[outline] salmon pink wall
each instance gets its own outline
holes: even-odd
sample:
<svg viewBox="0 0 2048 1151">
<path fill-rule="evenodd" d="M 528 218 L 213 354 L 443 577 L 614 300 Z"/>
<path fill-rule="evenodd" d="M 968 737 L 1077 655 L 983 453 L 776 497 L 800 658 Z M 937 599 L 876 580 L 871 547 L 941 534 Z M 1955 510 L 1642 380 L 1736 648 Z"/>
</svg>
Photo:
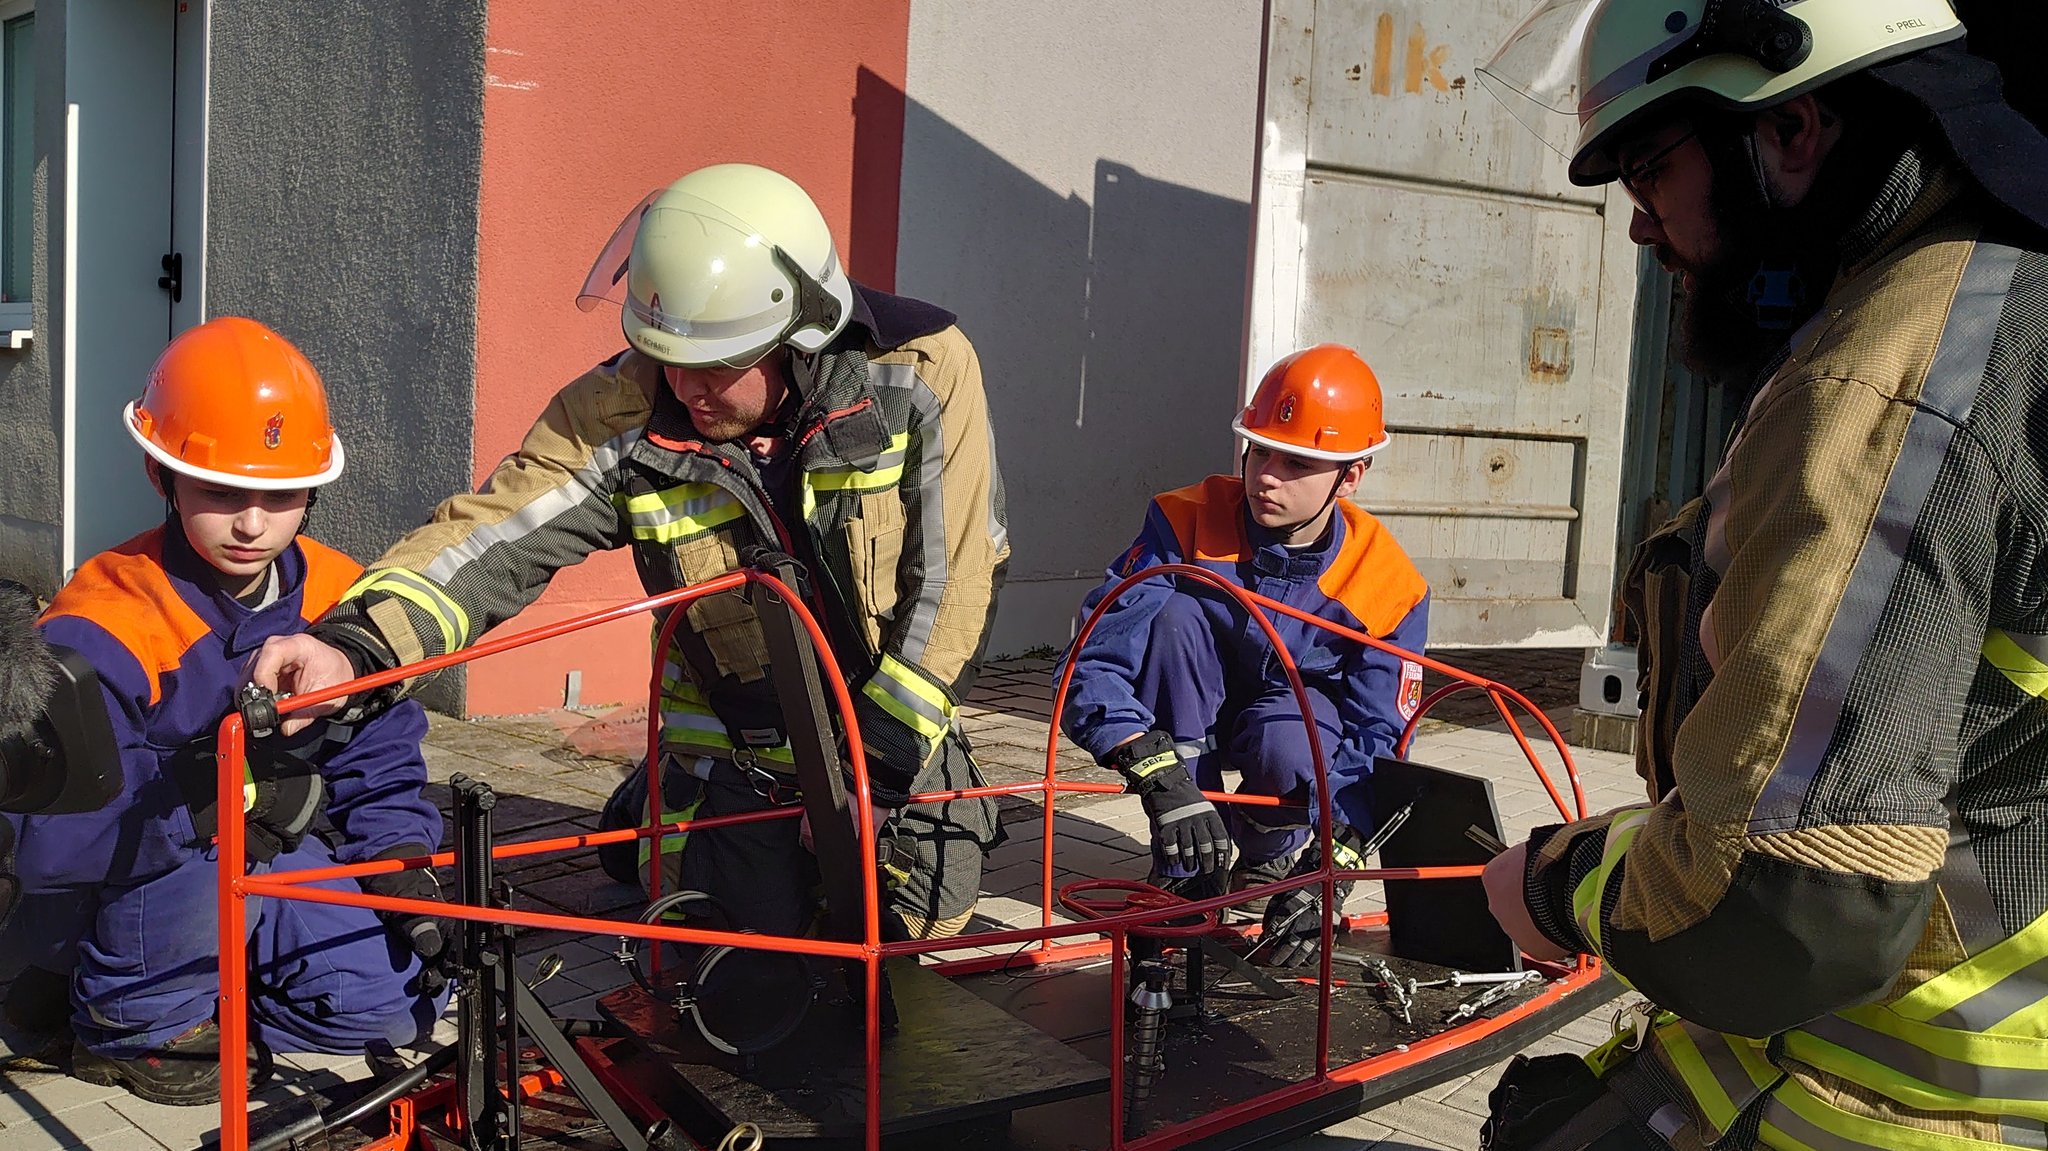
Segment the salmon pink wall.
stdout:
<svg viewBox="0 0 2048 1151">
<path fill-rule="evenodd" d="M 592 259 L 628 209 L 649 191 L 705 164 L 746 160 L 779 169 L 807 188 L 826 215 L 854 277 L 881 288 L 893 285 L 909 0 L 760 0 L 731 4 L 682 4 L 669 0 L 608 0 L 598 4 L 494 0 L 489 8 L 480 225 L 475 471 L 479 479 L 511 451 L 558 388 L 623 347 L 616 307 L 581 313 L 573 300 Z M 643 616 L 471 666 L 467 707 L 474 715 L 530 712 L 561 705 L 566 673 L 580 669 L 584 704 L 645 700 L 648 633 Z M 599 556 L 559 575 L 539 602 L 506 628 L 528 627 L 636 598 L 641 593 L 626 553 Z"/>
</svg>

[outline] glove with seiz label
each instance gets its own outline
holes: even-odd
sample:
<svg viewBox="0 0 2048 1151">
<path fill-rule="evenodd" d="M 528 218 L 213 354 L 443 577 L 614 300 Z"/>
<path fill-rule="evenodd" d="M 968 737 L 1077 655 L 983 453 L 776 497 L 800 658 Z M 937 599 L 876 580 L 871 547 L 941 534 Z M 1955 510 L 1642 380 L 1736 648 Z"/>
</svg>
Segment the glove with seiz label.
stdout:
<svg viewBox="0 0 2048 1151">
<path fill-rule="evenodd" d="M 1198 789 L 1170 734 L 1155 729 L 1110 751 L 1103 764 L 1119 772 L 1126 780 L 1128 790 L 1138 794 L 1150 822 L 1154 846 L 1166 868 L 1186 874 L 1207 874 L 1227 865 L 1230 852 L 1229 832 L 1216 808 Z"/>
</svg>

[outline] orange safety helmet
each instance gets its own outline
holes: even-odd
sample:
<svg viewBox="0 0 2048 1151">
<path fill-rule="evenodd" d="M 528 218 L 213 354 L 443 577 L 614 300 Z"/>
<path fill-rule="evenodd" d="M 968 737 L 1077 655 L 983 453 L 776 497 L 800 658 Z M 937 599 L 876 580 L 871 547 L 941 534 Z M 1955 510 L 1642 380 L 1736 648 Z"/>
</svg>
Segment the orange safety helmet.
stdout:
<svg viewBox="0 0 2048 1151">
<path fill-rule="evenodd" d="M 177 335 L 151 368 L 141 399 L 126 406 L 123 419 L 131 436 L 158 464 L 181 474 L 244 490 L 284 490 L 319 487 L 336 479 L 344 468 L 344 450 L 331 425 L 323 384 L 313 365 L 295 346 L 264 324 L 243 317 L 219 317 Z"/>
<path fill-rule="evenodd" d="M 1283 357 L 1266 372 L 1250 402 L 1233 422 L 1233 431 L 1246 442 L 1296 456 L 1347 463 L 1364 458 L 1386 446 L 1390 439 L 1385 425 L 1380 387 L 1373 371 L 1355 351 L 1339 344 L 1321 344 Z"/>
</svg>

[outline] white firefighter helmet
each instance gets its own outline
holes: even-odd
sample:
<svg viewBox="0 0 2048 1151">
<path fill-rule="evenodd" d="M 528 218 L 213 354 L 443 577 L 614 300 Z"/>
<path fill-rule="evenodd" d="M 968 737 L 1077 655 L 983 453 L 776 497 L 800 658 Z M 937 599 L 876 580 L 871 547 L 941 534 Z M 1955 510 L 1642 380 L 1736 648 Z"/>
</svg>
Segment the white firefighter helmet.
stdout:
<svg viewBox="0 0 2048 1151">
<path fill-rule="evenodd" d="M 635 348 L 663 363 L 689 367 L 717 365 L 750 366 L 784 343 L 807 355 L 821 350 L 844 328 L 852 309 L 852 287 L 841 265 L 828 226 L 811 198 L 790 178 L 764 167 L 733 163 L 701 168 L 645 198 L 625 219 L 601 253 L 577 298 L 579 307 L 590 311 L 600 300 L 621 304 L 624 335 Z"/>
<path fill-rule="evenodd" d="M 1547 0 L 1519 25 L 1489 62 L 1477 70 L 1483 82 L 1515 115 L 1569 161 L 1569 177 L 1577 185 L 1598 185 L 1619 176 L 1614 148 L 1676 102 L 1720 110 L 1763 109 L 1873 65 L 1962 37 L 1964 30 L 1947 0 Z"/>
</svg>

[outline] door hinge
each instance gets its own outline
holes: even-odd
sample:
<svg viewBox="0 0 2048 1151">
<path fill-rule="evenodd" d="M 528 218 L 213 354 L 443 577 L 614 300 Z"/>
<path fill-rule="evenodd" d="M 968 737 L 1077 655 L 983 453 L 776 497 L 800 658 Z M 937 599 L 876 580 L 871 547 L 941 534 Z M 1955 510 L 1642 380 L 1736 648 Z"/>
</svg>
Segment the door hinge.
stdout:
<svg viewBox="0 0 2048 1151">
<path fill-rule="evenodd" d="M 182 301 L 182 253 L 173 252 L 164 255 L 160 262 L 165 274 L 157 280 L 159 288 L 168 292 L 174 304 Z"/>
</svg>

